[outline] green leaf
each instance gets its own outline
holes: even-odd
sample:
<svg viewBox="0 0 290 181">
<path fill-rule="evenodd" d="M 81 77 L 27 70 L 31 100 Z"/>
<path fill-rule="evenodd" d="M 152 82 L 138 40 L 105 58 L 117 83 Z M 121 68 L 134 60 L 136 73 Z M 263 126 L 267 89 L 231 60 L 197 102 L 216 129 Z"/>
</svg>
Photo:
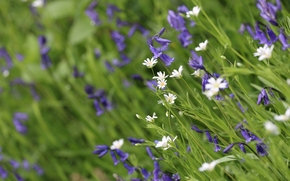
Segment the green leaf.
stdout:
<svg viewBox="0 0 290 181">
<path fill-rule="evenodd" d="M 93 34 L 95 30 L 95 26 L 91 23 L 89 18 L 84 16 L 81 16 L 80 18 L 76 20 L 70 30 L 69 35 L 69 43 L 75 45 L 73 44 L 77 44 L 81 42 Z"/>
<path fill-rule="evenodd" d="M 47 4 L 45 9 L 44 12 L 45 16 L 54 19 L 58 19 L 70 16 L 72 16 L 74 12 L 74 2 L 69 0 L 62 0 L 60 1 L 54 1 Z"/>
</svg>

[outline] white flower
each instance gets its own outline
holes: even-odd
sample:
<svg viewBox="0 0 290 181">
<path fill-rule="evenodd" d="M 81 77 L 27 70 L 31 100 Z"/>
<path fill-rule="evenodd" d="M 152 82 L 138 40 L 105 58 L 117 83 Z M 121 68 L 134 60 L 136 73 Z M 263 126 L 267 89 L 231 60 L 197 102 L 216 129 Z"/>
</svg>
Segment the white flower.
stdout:
<svg viewBox="0 0 290 181">
<path fill-rule="evenodd" d="M 166 114 L 165 114 L 167 118 L 169 115 L 172 117 L 170 118 L 174 118 L 174 115 L 171 114 L 167 111 L 166 110 Z"/>
<path fill-rule="evenodd" d="M 8 77 L 10 72 L 8 71 L 10 70 L 5 69 L 2 73 L 4 77 Z"/>
<path fill-rule="evenodd" d="M 211 90 L 207 90 L 203 92 L 204 96 L 205 94 L 209 100 L 211 100 L 213 96 L 217 94 L 218 93 Z"/>
<path fill-rule="evenodd" d="M 218 90 L 221 89 L 227 88 L 227 83 L 223 80 L 225 79 L 221 78 L 214 79 L 212 76 L 209 80 L 208 78 L 208 82 L 205 86 L 206 89 L 211 91 L 212 93 L 216 94 L 220 91 Z"/>
<path fill-rule="evenodd" d="M 190 74 L 193 75 L 196 77 L 202 77 L 203 76 L 205 72 L 201 69 L 196 70 L 194 73 Z"/>
<path fill-rule="evenodd" d="M 278 127 L 270 121 L 266 121 L 264 124 L 265 129 L 269 132 L 276 135 L 279 135 L 280 132 Z"/>
<path fill-rule="evenodd" d="M 165 88 L 167 84 L 167 80 L 165 79 L 160 79 L 162 80 L 158 80 L 157 83 L 157 87 L 160 89 L 164 89 Z"/>
<path fill-rule="evenodd" d="M 115 140 L 110 147 L 111 150 L 120 149 L 124 142 L 124 139 L 119 139 L 121 140 Z"/>
<path fill-rule="evenodd" d="M 255 58 L 256 56 L 260 56 L 258 60 L 261 61 L 265 59 L 267 59 L 271 58 L 272 53 L 274 46 L 273 44 L 271 47 L 267 47 L 269 46 L 265 44 L 264 47 L 260 47 L 256 50 L 258 51 L 254 53 Z"/>
<path fill-rule="evenodd" d="M 152 116 L 152 117 L 149 115 L 147 115 L 145 119 L 147 120 L 145 121 L 152 122 L 154 121 L 154 119 L 158 118 L 156 115 L 155 111 Z"/>
<path fill-rule="evenodd" d="M 169 95 L 164 94 L 164 95 L 166 102 L 168 102 L 170 104 L 174 104 L 174 102 L 177 97 L 176 95 L 169 93 L 167 94 Z"/>
<path fill-rule="evenodd" d="M 164 74 L 166 73 L 164 72 L 159 71 L 158 73 L 157 71 L 157 75 L 159 76 L 154 76 L 153 79 L 162 80 L 167 78 L 169 76 Z"/>
<path fill-rule="evenodd" d="M 198 51 L 206 50 L 207 44 L 208 44 L 208 40 L 204 40 L 206 41 L 204 42 L 199 43 L 199 47 L 196 47 L 195 50 Z"/>
<path fill-rule="evenodd" d="M 212 163 L 203 163 L 201 167 L 199 169 L 200 172 L 207 171 L 212 171 L 217 164 L 219 162 L 215 161 L 210 162 Z"/>
<path fill-rule="evenodd" d="M 180 66 L 178 70 L 176 70 L 174 69 L 171 76 L 169 77 L 173 77 L 180 78 L 182 77 L 183 66 Z"/>
<path fill-rule="evenodd" d="M 275 120 L 280 121 L 288 121 L 290 118 L 290 108 L 288 108 L 285 113 L 284 115 L 275 115 L 274 118 Z"/>
<path fill-rule="evenodd" d="M 286 81 L 289 86 L 290 84 L 290 79 L 289 77 Z"/>
<path fill-rule="evenodd" d="M 161 147 L 165 150 L 166 150 L 171 147 L 171 143 L 178 137 L 176 136 L 172 141 L 171 138 L 169 136 L 165 137 L 167 136 L 163 136 L 162 141 L 159 141 L 157 142 L 155 147 L 157 148 Z"/>
<path fill-rule="evenodd" d="M 145 60 L 144 61 L 142 64 L 146 66 L 148 67 L 146 68 L 153 68 L 157 63 L 158 62 L 157 59 L 156 59 L 152 57 L 151 59 L 148 58 Z"/>
<path fill-rule="evenodd" d="M 186 17 L 189 18 L 191 17 L 189 16 L 198 16 L 199 12 L 200 12 L 201 8 L 197 6 L 193 7 L 192 11 L 190 11 L 186 12 Z"/>
<path fill-rule="evenodd" d="M 34 7 L 43 7 L 44 5 L 44 0 L 34 0 L 36 1 L 32 2 L 31 6 Z"/>
</svg>

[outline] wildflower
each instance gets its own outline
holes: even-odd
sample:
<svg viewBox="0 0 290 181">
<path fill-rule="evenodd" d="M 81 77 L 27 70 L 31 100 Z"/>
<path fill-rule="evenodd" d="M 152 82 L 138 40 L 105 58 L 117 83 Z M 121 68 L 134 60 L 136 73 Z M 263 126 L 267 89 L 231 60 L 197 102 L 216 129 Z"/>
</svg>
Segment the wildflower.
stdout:
<svg viewBox="0 0 290 181">
<path fill-rule="evenodd" d="M 111 37 L 115 43 L 117 47 L 119 52 L 122 52 L 126 47 L 125 41 L 125 37 L 118 31 L 112 31 L 111 33 Z"/>
<path fill-rule="evenodd" d="M 96 115 L 99 116 L 103 114 L 104 112 L 104 111 L 101 107 L 98 100 L 96 98 L 93 103 L 96 110 Z"/>
<path fill-rule="evenodd" d="M 169 136 L 165 137 L 167 136 L 163 136 L 162 141 L 159 141 L 157 142 L 155 147 L 157 148 L 161 147 L 165 150 L 166 150 L 171 147 L 171 143 L 177 138 L 177 136 L 172 140 Z"/>
<path fill-rule="evenodd" d="M 0 168 L 0 176 L 2 179 L 6 179 L 8 177 L 8 173 L 1 165 Z"/>
<path fill-rule="evenodd" d="M 5 68 L 3 69 L 5 70 L 0 70 L 1 71 L 3 71 L 11 68 L 12 66 L 13 68 L 13 63 L 11 58 L 7 51 L 3 46 L 1 49 L 0 47 L 0 58 L 4 58 L 6 62 L 7 67 Z"/>
<path fill-rule="evenodd" d="M 186 17 L 189 18 L 192 16 L 198 16 L 199 12 L 200 12 L 201 8 L 197 6 L 196 6 L 194 7 L 193 7 L 192 11 L 190 11 L 186 12 Z"/>
<path fill-rule="evenodd" d="M 192 57 L 189 59 L 189 63 L 190 67 L 191 67 L 196 70 L 200 69 L 204 69 L 203 63 L 203 59 L 202 56 L 199 56 L 195 53 L 197 52 L 191 51 L 191 53 Z"/>
<path fill-rule="evenodd" d="M 280 121 L 288 121 L 290 118 L 290 108 L 288 108 L 285 113 L 284 115 L 275 115 L 274 118 L 275 120 Z"/>
<path fill-rule="evenodd" d="M 120 149 L 124 142 L 124 139 L 119 139 L 121 140 L 117 140 L 113 141 L 112 146 L 110 146 L 110 149 L 113 150 Z"/>
<path fill-rule="evenodd" d="M 39 48 L 40 46 L 41 61 L 41 65 L 42 69 L 46 69 L 50 67 L 52 63 L 51 62 L 50 58 L 49 58 L 48 54 L 50 50 L 50 48 L 48 47 L 46 47 L 47 40 L 45 36 L 39 36 L 38 38 Z"/>
<path fill-rule="evenodd" d="M 153 68 L 157 63 L 158 62 L 157 59 L 156 59 L 152 57 L 151 59 L 147 58 L 148 59 L 144 60 L 144 63 L 141 63 L 146 66 L 148 67 L 146 68 Z"/>
<path fill-rule="evenodd" d="M 40 177 L 42 175 L 44 174 L 44 170 L 37 164 L 34 164 L 32 167 Z"/>
<path fill-rule="evenodd" d="M 143 143 L 146 141 L 144 139 L 140 139 L 129 137 L 128 139 L 131 143 L 132 145 L 141 144 L 139 143 Z"/>
<path fill-rule="evenodd" d="M 30 165 L 28 161 L 27 160 L 23 160 L 22 165 L 25 170 L 29 170 L 30 169 Z"/>
<path fill-rule="evenodd" d="M 154 91 L 156 91 L 156 90 L 154 86 L 157 86 L 157 82 L 154 80 L 148 80 L 147 82 L 146 80 L 146 84 L 148 88 Z"/>
<path fill-rule="evenodd" d="M 272 134 L 279 135 L 280 132 L 278 127 L 270 121 L 266 121 L 264 124 L 265 129 L 270 133 Z"/>
<path fill-rule="evenodd" d="M 265 1 L 267 0 L 258 0 L 257 3 L 257 8 L 261 10 L 260 16 L 266 20 L 267 21 L 276 26 L 278 26 L 278 24 L 276 20 L 276 12 L 279 10 L 281 10 L 281 5 L 280 0 L 277 0 L 276 3 L 276 7 L 274 4 L 267 2 Z"/>
<path fill-rule="evenodd" d="M 217 152 L 221 150 L 220 146 L 218 144 L 218 140 L 216 134 L 213 139 L 213 141 L 215 146 L 215 150 L 213 151 Z"/>
<path fill-rule="evenodd" d="M 167 84 L 167 80 L 165 79 L 160 79 L 162 80 L 158 80 L 157 83 L 157 87 L 160 89 L 164 89 L 165 88 Z"/>
<path fill-rule="evenodd" d="M 128 170 L 128 174 L 132 174 L 135 170 L 135 167 L 131 166 L 125 162 L 123 162 L 124 167 Z"/>
<path fill-rule="evenodd" d="M 178 70 L 176 70 L 174 69 L 171 76 L 169 77 L 173 77 L 180 78 L 182 77 L 183 66 L 180 66 Z"/>
<path fill-rule="evenodd" d="M 205 131 L 200 130 L 196 125 L 192 125 L 191 129 L 199 133 L 203 133 Z"/>
<path fill-rule="evenodd" d="M 114 165 L 116 165 L 121 161 L 118 160 L 116 156 L 116 152 L 112 150 L 110 150 L 110 154 L 113 161 Z"/>
<path fill-rule="evenodd" d="M 146 150 L 148 154 L 152 160 L 156 160 L 156 158 L 153 154 L 149 146 L 146 146 Z"/>
<path fill-rule="evenodd" d="M 268 105 L 270 102 L 269 98 L 265 89 L 262 89 L 258 97 L 258 99 L 257 104 L 260 105 L 262 101 L 263 99 L 264 101 L 264 105 Z"/>
<path fill-rule="evenodd" d="M 226 147 L 223 151 L 223 153 L 227 153 L 234 147 L 236 143 L 231 143 L 230 145 Z"/>
<path fill-rule="evenodd" d="M 210 101 L 215 94 L 216 96 L 216 92 L 215 92 L 211 90 L 207 90 L 202 93 L 205 95 Z"/>
<path fill-rule="evenodd" d="M 239 147 L 242 152 L 246 153 L 246 151 L 243 143 L 239 143 Z"/>
<path fill-rule="evenodd" d="M 172 176 L 173 181 L 180 181 L 181 179 L 178 173 L 174 174 Z"/>
<path fill-rule="evenodd" d="M 285 30 L 281 28 L 280 31 L 280 33 L 278 37 L 283 47 L 282 46 L 282 50 L 287 50 L 285 49 L 290 48 L 290 44 L 288 44 L 287 36 L 285 35 L 284 31 Z"/>
<path fill-rule="evenodd" d="M 156 115 L 155 111 L 152 116 L 152 117 L 149 115 L 147 115 L 145 119 L 147 120 L 145 121 L 152 122 L 154 121 L 154 119 L 158 118 Z"/>
<path fill-rule="evenodd" d="M 204 131 L 208 140 L 208 141 L 212 143 L 213 142 L 212 137 L 209 131 L 207 130 Z"/>
<path fill-rule="evenodd" d="M 126 159 L 127 161 L 127 159 L 129 156 L 129 154 L 122 151 L 123 150 L 117 149 L 115 151 L 120 158 L 120 159 L 123 163 Z"/>
<path fill-rule="evenodd" d="M 167 94 L 169 95 L 164 94 L 164 96 L 166 100 L 166 102 L 170 104 L 174 104 L 174 102 L 177 97 L 176 95 L 169 93 Z"/>
<path fill-rule="evenodd" d="M 84 75 L 84 73 L 79 72 L 76 66 L 74 66 L 73 69 L 73 76 L 76 78 L 85 76 Z"/>
<path fill-rule="evenodd" d="M 115 13 L 116 12 L 120 12 L 121 10 L 116 6 L 112 4 L 108 4 L 107 6 L 106 13 L 109 19 L 110 22 L 113 18 Z"/>
<path fill-rule="evenodd" d="M 187 29 L 188 28 L 186 28 L 182 30 L 178 37 L 179 40 L 183 47 L 187 47 L 188 45 L 192 44 L 192 36 Z"/>
<path fill-rule="evenodd" d="M 104 157 L 102 156 L 106 155 L 109 150 L 109 147 L 106 145 L 97 145 L 96 148 L 97 149 L 93 151 L 93 154 L 97 154 L 99 158 Z"/>
<path fill-rule="evenodd" d="M 18 113 L 14 113 L 13 118 L 13 123 L 17 131 L 22 134 L 26 134 L 27 132 L 27 127 L 22 123 L 25 121 L 27 121 L 28 117 L 29 116 L 25 113 L 24 113 L 16 112 Z"/>
<path fill-rule="evenodd" d="M 271 30 L 269 26 L 266 26 L 267 33 L 270 39 L 268 44 L 271 45 L 277 41 L 278 39 L 278 38 L 275 33 Z"/>
<path fill-rule="evenodd" d="M 195 51 L 201 51 L 206 50 L 207 44 L 208 44 L 208 40 L 204 40 L 206 41 L 204 42 L 199 43 L 199 47 L 197 47 L 196 46 Z"/>
<path fill-rule="evenodd" d="M 210 163 L 203 163 L 201 167 L 199 169 L 200 172 L 207 171 L 212 171 L 218 162 L 217 161 L 213 161 Z"/>
<path fill-rule="evenodd" d="M 264 32 L 260 29 L 260 24 L 262 24 L 264 26 L 262 23 L 258 22 L 255 24 L 255 31 L 256 33 L 254 37 L 255 40 L 259 40 L 260 41 L 259 44 L 265 44 L 270 45 L 270 44 L 267 37 Z"/>
<path fill-rule="evenodd" d="M 266 145 L 263 143 L 257 143 L 256 145 L 256 149 L 258 153 L 260 156 L 264 156 L 268 155 L 267 149 L 268 149 Z"/>
<path fill-rule="evenodd" d="M 45 0 L 34 0 L 36 1 L 32 2 L 31 6 L 34 7 L 43 7 L 45 3 Z"/>
<path fill-rule="evenodd" d="M 145 180 L 147 180 L 151 175 L 152 174 L 145 169 L 146 168 L 141 168 L 141 172 Z"/>
<path fill-rule="evenodd" d="M 86 14 L 90 19 L 93 25 L 97 25 L 101 24 L 101 22 L 99 18 L 99 16 L 95 10 L 94 10 L 97 5 L 97 1 L 93 1 L 87 8 L 85 12 Z"/>
<path fill-rule="evenodd" d="M 271 58 L 272 53 L 274 46 L 273 44 L 271 47 L 267 47 L 269 46 L 265 44 L 264 47 L 260 47 L 256 50 L 258 51 L 254 53 L 255 58 L 256 56 L 260 56 L 258 60 L 261 61 L 265 59 L 267 59 Z"/>
<path fill-rule="evenodd" d="M 220 89 L 224 89 L 227 88 L 227 84 L 223 78 L 218 78 L 216 79 L 212 77 L 208 79 L 207 82 L 209 82 L 205 85 L 205 89 L 209 90 L 213 93 L 216 94 L 218 93 Z"/>
<path fill-rule="evenodd" d="M 162 80 L 166 79 L 168 76 L 169 75 L 165 75 L 165 72 L 162 72 L 161 71 L 157 72 L 157 74 L 159 76 L 154 76 L 153 79 Z"/>
<path fill-rule="evenodd" d="M 249 131 L 247 129 L 241 128 L 240 129 L 241 133 L 244 138 L 246 139 L 246 143 L 248 143 L 252 141 L 254 139 L 249 135 Z"/>
</svg>

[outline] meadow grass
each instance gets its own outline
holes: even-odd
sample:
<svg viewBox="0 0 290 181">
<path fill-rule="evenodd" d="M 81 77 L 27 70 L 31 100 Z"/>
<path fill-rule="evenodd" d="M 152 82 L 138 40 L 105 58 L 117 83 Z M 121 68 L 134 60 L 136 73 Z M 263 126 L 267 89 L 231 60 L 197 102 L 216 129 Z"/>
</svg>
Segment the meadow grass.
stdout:
<svg viewBox="0 0 290 181">
<path fill-rule="evenodd" d="M 265 44 L 254 39 L 246 30 L 242 35 L 239 31 L 241 24 L 248 23 L 255 33 L 255 22 L 261 22 L 260 28 L 266 33 L 266 26 L 278 36 L 282 27 L 289 44 L 290 24 L 289 3 L 281 0 L 281 10 L 276 11 L 278 26 L 262 18 L 255 2 L 251 0 L 233 1 L 219 0 L 151 1 L 119 0 L 101 1 L 90 11 L 98 14 L 98 20 L 86 15 L 92 0 L 47 0 L 43 7 L 30 8 L 32 1 L 5 0 L 0 2 L 0 21 L 2 25 L 0 32 L 1 101 L 0 127 L 1 141 L 0 177 L 7 171 L 8 175 L 7 180 L 56 180 L 96 180 L 100 181 L 113 180 L 145 180 L 146 175 L 141 168 L 145 168 L 151 174 L 148 180 L 178 180 L 176 174 L 183 180 L 290 180 L 289 163 L 290 152 L 289 141 L 290 134 L 288 130 L 290 90 L 288 78 L 290 78 L 289 47 L 283 50 L 279 38 L 273 43 L 268 34 L 268 43 L 275 46 L 271 56 L 261 61 L 253 54 Z M 198 15 L 187 18 L 185 12 L 180 15 L 185 23 L 186 30 L 178 31 L 167 20 L 169 9 L 177 13 L 177 7 L 184 5 L 190 10 L 195 6 L 202 7 Z M 167 50 L 158 51 L 176 59 L 167 67 L 160 56 L 158 62 L 152 69 L 142 65 L 144 59 L 153 57 L 148 44 L 157 47 L 158 43 Z M 183 65 L 182 77 L 166 77 L 167 84 L 164 89 L 154 86 L 153 90 L 146 85 L 155 75 L 160 82 L 157 72 L 161 71 L 168 75 Z M 208 39 L 206 50 L 195 53 L 203 59 L 202 68 L 196 68 L 196 62 L 189 62 L 197 58 L 190 52 Z M 121 9 L 110 19 L 106 11 L 110 3 Z M 191 36 L 186 40 L 190 44 L 184 48 L 178 38 L 181 32 Z M 112 160 L 118 149 L 130 155 L 118 156 L 119 161 L 115 166 Z M 124 139 L 124 145 L 115 149 L 109 148 L 114 140 Z M 209 87 L 209 79 L 217 80 L 221 78 L 216 91 Z M 101 148 L 107 153 L 100 158 L 95 153 L 99 148 L 95 145 L 108 145 Z M 126 139 L 130 137 L 142 139 L 141 143 L 133 145 Z M 47 69 L 42 68 L 44 56 L 49 56 L 52 63 L 46 62 Z M 127 36 L 133 25 L 140 28 L 131 36 Z M 201 76 L 190 75 L 199 69 L 207 75 Z M 172 102 L 165 98 L 171 94 L 176 95 L 176 99 Z M 6 51 L 12 59 L 13 65 L 8 66 Z M 46 42 L 38 43 L 41 35 L 46 38 Z M 29 169 L 22 164 L 24 160 L 29 162 Z M 73 70 L 74 65 L 80 71 L 79 75 Z M 34 164 L 39 165 L 44 171 L 35 168 Z M 160 44 L 165 38 L 169 43 Z M 148 155 L 149 147 L 154 155 Z M 122 36 L 111 36 L 117 32 Z M 14 160 L 21 165 L 11 164 Z M 270 2 L 277 7 L 276 1 Z M 159 32 L 164 26 L 165 32 Z M 18 112 L 26 115 L 14 115 Z M 153 119 L 153 112 L 158 117 Z M 191 20 L 196 24 L 192 27 Z M 112 68 L 108 70 L 108 63 Z"/>
</svg>

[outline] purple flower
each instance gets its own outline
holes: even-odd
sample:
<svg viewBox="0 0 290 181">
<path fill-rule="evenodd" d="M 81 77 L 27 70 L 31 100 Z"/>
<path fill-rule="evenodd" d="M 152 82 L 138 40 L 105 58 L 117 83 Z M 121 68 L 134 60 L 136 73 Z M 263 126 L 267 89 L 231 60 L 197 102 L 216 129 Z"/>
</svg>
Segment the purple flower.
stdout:
<svg viewBox="0 0 290 181">
<path fill-rule="evenodd" d="M 192 39 L 192 35 L 189 33 L 187 29 L 184 29 L 184 31 L 183 29 L 178 37 L 179 40 L 184 48 L 191 44 L 192 44 L 192 40 L 190 39 Z"/>
<path fill-rule="evenodd" d="M 258 153 L 260 156 L 264 156 L 268 155 L 267 149 L 268 149 L 266 145 L 263 143 L 257 143 L 256 145 L 256 149 Z"/>
<path fill-rule="evenodd" d="M 97 145 L 95 148 L 97 149 L 93 151 L 93 154 L 97 154 L 99 158 L 104 157 L 102 156 L 106 155 L 109 150 L 109 146 L 105 145 Z"/>
<path fill-rule="evenodd" d="M 267 0 L 258 0 L 257 3 L 257 8 L 261 10 L 260 16 L 266 20 L 267 21 L 276 26 L 278 26 L 278 24 L 276 20 L 276 14 L 278 10 L 281 10 L 281 5 L 280 0 L 276 0 L 276 6 L 271 3 L 267 2 L 265 1 Z"/>
<path fill-rule="evenodd" d="M 86 85 L 84 89 L 87 94 L 90 95 L 94 94 L 94 87 L 91 85 Z"/>
<path fill-rule="evenodd" d="M 84 73 L 80 73 L 75 65 L 73 68 L 73 76 L 76 78 L 85 76 L 84 75 Z"/>
<path fill-rule="evenodd" d="M 269 44 L 270 45 L 274 43 L 278 40 L 278 38 L 274 32 L 269 28 L 271 27 L 266 26 L 267 33 L 270 39 Z"/>
<path fill-rule="evenodd" d="M 246 151 L 243 143 L 239 143 L 239 146 L 240 150 L 244 152 L 245 154 L 246 152 Z"/>
<path fill-rule="evenodd" d="M 5 69 L 1 71 L 3 71 L 7 69 L 9 69 L 13 67 L 13 63 L 11 58 L 7 51 L 3 46 L 1 49 L 0 47 L 0 58 L 4 58 L 6 62 L 6 66 L 8 67 L 4 68 Z"/>
<path fill-rule="evenodd" d="M 213 141 L 212 137 L 209 131 L 207 130 L 205 131 L 204 131 L 208 140 L 208 141 L 212 143 Z"/>
<path fill-rule="evenodd" d="M 146 150 L 148 154 L 152 160 L 156 160 L 156 158 L 153 154 L 149 146 L 146 146 Z M 158 163 L 158 162 L 157 161 L 157 163 Z"/>
<path fill-rule="evenodd" d="M 172 179 L 175 181 L 180 181 L 181 179 L 178 173 L 172 175 Z"/>
<path fill-rule="evenodd" d="M 15 113 L 13 117 L 13 123 L 17 131 L 22 134 L 26 134 L 27 132 L 27 128 L 23 123 L 25 120 L 26 122 L 28 118 L 27 114 L 18 112 L 19 113 Z"/>
<path fill-rule="evenodd" d="M 126 47 L 125 41 L 125 37 L 119 32 L 118 31 L 115 31 L 111 32 L 111 37 L 115 43 L 117 47 L 119 52 L 122 52 Z"/>
<path fill-rule="evenodd" d="M 94 52 L 95 58 L 100 58 L 101 54 L 100 50 L 96 48 L 95 47 Z"/>
<path fill-rule="evenodd" d="M 20 167 L 20 163 L 14 160 L 11 160 L 9 161 L 11 165 L 14 169 L 18 169 Z"/>
<path fill-rule="evenodd" d="M 17 52 L 16 57 L 18 61 L 23 61 L 24 57 L 22 54 L 18 53 Z"/>
<path fill-rule="evenodd" d="M 218 144 L 218 140 L 216 134 L 213 139 L 213 141 L 215 146 L 215 150 L 213 151 L 217 152 L 221 150 L 220 146 Z"/>
<path fill-rule="evenodd" d="M 128 174 L 132 174 L 135 170 L 135 167 L 131 166 L 125 162 L 123 162 L 124 167 L 128 170 Z"/>
<path fill-rule="evenodd" d="M 120 159 L 122 162 L 126 161 L 129 156 L 129 154 L 122 151 L 123 150 L 117 149 L 115 150 L 117 154 L 120 158 Z"/>
<path fill-rule="evenodd" d="M 267 37 L 264 32 L 260 29 L 259 24 L 262 24 L 259 22 L 257 22 L 255 26 L 255 29 L 256 33 L 254 37 L 255 40 L 259 40 L 260 41 L 259 44 L 265 44 L 270 45 L 270 44 Z"/>
<path fill-rule="evenodd" d="M 239 33 L 243 34 L 246 29 L 250 35 L 254 38 L 255 37 L 255 33 L 253 31 L 251 27 L 248 23 L 245 23 L 241 24 L 241 25 L 239 29 Z"/>
<path fill-rule="evenodd" d="M 29 170 L 30 169 L 30 165 L 28 161 L 27 160 L 23 160 L 22 165 L 25 170 Z"/>
<path fill-rule="evenodd" d="M 16 176 L 17 181 L 24 181 L 24 180 L 19 174 L 15 173 L 14 174 L 15 178 Z"/>
<path fill-rule="evenodd" d="M 268 105 L 270 102 L 269 98 L 265 89 L 262 89 L 259 95 L 258 94 L 258 99 L 257 104 L 260 105 L 262 101 L 264 101 L 264 105 Z"/>
<path fill-rule="evenodd" d="M 116 156 L 116 154 L 114 150 L 111 150 L 110 153 L 112 159 L 114 163 L 114 165 L 116 165 L 120 162 L 119 161 Z"/>
<path fill-rule="evenodd" d="M 105 62 L 105 66 L 108 71 L 112 73 L 114 72 L 114 70 L 113 66 L 110 62 L 106 61 Z"/>
<path fill-rule="evenodd" d="M 203 63 L 203 59 L 202 56 L 198 56 L 195 51 L 192 50 L 191 53 L 192 56 L 191 57 L 189 60 L 189 63 L 190 67 L 191 67 L 196 70 L 200 69 L 204 69 Z"/>
<path fill-rule="evenodd" d="M 205 86 L 208 82 L 208 80 L 210 77 L 206 72 L 202 78 L 202 89 L 203 93 L 205 90 Z"/>
<path fill-rule="evenodd" d="M 47 43 L 46 37 L 41 35 L 41 36 L 38 37 L 38 41 L 40 49 L 41 59 L 41 63 L 42 61 L 41 66 L 44 70 L 45 69 L 49 68 L 52 64 L 50 59 L 48 55 L 48 54 L 50 50 L 50 48 L 48 47 L 46 47 L 46 41 Z"/>
<path fill-rule="evenodd" d="M 178 31 L 181 31 L 187 28 L 185 26 L 185 22 L 183 18 L 183 17 L 171 10 L 169 10 L 168 13 L 167 20 L 171 27 Z"/>
<path fill-rule="evenodd" d="M 108 4 L 107 6 L 106 13 L 109 19 L 110 22 L 113 18 L 115 14 L 115 12 L 120 12 L 121 10 L 116 6 L 112 4 Z"/>
<path fill-rule="evenodd" d="M 246 139 L 246 143 L 248 143 L 252 141 L 252 137 L 249 135 L 249 131 L 247 129 L 241 128 L 240 129 L 242 136 Z"/>
<path fill-rule="evenodd" d="M 101 22 L 99 18 L 99 16 L 95 10 L 94 10 L 97 5 L 97 1 L 92 1 L 90 5 L 89 5 L 85 11 L 86 15 L 90 18 L 91 22 L 95 25 L 97 25 L 101 24 Z"/>
<path fill-rule="evenodd" d="M 129 137 L 128 139 L 131 143 L 133 145 L 143 143 L 146 141 L 144 139 L 140 139 Z"/>
<path fill-rule="evenodd" d="M 147 180 L 150 176 L 151 175 L 150 172 L 148 172 L 145 168 L 141 168 L 141 172 L 145 180 Z"/>
<path fill-rule="evenodd" d="M 170 175 L 165 173 L 162 175 L 162 181 L 173 181 Z"/>
<path fill-rule="evenodd" d="M 94 106 L 96 110 L 96 115 L 99 116 L 103 114 L 104 112 L 104 111 L 101 107 L 98 100 L 96 98 L 94 101 Z"/>
<path fill-rule="evenodd" d="M 281 28 L 280 31 L 280 33 L 278 37 L 283 47 L 282 46 L 282 50 L 285 50 L 290 47 L 290 44 L 288 44 L 287 36 L 285 35 L 284 31 L 285 30 Z"/>
<path fill-rule="evenodd" d="M 44 174 L 44 170 L 37 164 L 34 164 L 32 167 L 40 177 L 42 175 Z"/>
<path fill-rule="evenodd" d="M 203 131 L 199 129 L 196 125 L 192 125 L 191 129 L 199 133 L 203 133 Z"/>
<path fill-rule="evenodd" d="M 8 173 L 1 165 L 0 168 L 0 175 L 2 179 L 6 179 L 8 177 Z"/>
<path fill-rule="evenodd" d="M 40 97 L 36 90 L 35 85 L 36 84 L 31 84 L 29 85 L 30 87 L 30 92 L 33 97 L 35 101 L 39 101 L 40 99 Z"/>
<path fill-rule="evenodd" d="M 157 82 L 154 80 L 150 80 L 146 81 L 146 83 L 147 87 L 153 91 L 156 91 L 156 88 L 155 87 L 157 86 Z"/>
<path fill-rule="evenodd" d="M 227 153 L 233 148 L 236 143 L 231 143 L 230 145 L 226 147 L 223 151 L 223 153 Z"/>
</svg>

